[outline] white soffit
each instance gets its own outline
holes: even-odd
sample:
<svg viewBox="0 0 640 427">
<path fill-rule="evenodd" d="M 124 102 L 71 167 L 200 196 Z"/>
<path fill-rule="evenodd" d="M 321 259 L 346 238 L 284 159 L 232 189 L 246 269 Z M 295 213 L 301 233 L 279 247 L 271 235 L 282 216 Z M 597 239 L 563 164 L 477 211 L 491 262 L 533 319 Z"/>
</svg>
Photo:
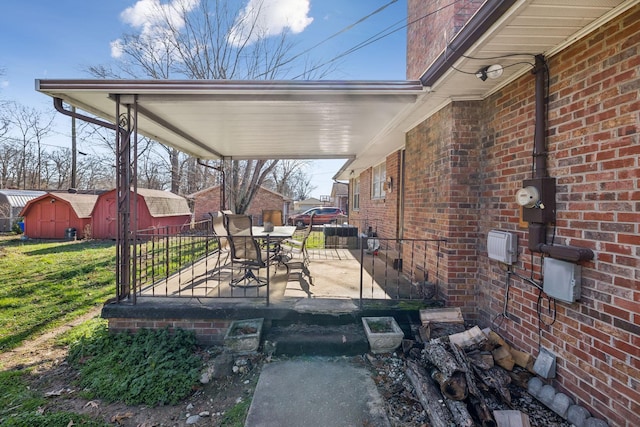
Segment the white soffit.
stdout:
<svg viewBox="0 0 640 427">
<path fill-rule="evenodd" d="M 424 91 L 421 82 L 327 81 L 225 81 L 51 80 L 37 80 L 37 90 L 113 123 L 116 111 L 115 95 L 121 95 L 121 103 L 137 99 L 139 133 L 198 157 L 246 159 L 269 158 L 302 158 L 306 159 L 335 158 L 353 158 L 371 146 L 373 140 L 389 140 L 394 124 L 406 113 Z M 404 143 L 402 139 L 393 143 L 399 147 Z"/>
</svg>

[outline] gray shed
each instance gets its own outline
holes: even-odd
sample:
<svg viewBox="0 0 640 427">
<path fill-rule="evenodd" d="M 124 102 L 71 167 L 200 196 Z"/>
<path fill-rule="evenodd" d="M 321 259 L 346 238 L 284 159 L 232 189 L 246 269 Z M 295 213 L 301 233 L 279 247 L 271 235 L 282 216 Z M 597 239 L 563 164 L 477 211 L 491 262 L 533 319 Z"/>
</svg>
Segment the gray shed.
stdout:
<svg viewBox="0 0 640 427">
<path fill-rule="evenodd" d="M 20 217 L 20 212 L 29 201 L 47 193 L 43 191 L 2 189 L 4 190 L 0 190 L 0 232 L 7 232 L 11 231 L 13 225 Z"/>
</svg>

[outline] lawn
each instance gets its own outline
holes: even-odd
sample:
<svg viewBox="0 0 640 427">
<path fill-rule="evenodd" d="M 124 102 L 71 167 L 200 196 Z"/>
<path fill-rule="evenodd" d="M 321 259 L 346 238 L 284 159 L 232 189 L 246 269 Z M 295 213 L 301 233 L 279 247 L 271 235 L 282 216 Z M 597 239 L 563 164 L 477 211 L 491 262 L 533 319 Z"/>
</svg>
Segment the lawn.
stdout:
<svg viewBox="0 0 640 427">
<path fill-rule="evenodd" d="M 0 352 L 4 352 L 51 329 L 61 325 L 79 316 L 104 303 L 107 298 L 115 296 L 115 243 L 111 241 L 22 241 L 19 236 L 1 236 L 0 241 Z"/>
</svg>

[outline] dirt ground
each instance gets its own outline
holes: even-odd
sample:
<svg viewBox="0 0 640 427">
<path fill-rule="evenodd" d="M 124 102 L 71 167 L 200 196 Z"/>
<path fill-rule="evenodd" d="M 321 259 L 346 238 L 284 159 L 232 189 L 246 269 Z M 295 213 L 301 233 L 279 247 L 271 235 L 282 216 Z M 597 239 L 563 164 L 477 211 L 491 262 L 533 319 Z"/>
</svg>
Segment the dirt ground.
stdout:
<svg viewBox="0 0 640 427">
<path fill-rule="evenodd" d="M 66 363 L 67 349 L 52 345 L 56 334 L 98 314 L 96 311 L 13 351 L 0 354 L 0 365 L 3 370 L 32 368 L 32 373 L 30 386 L 47 396 L 47 403 L 42 411 L 57 411 L 64 410 L 90 415 L 113 425 L 128 427 L 180 427 L 188 425 L 187 420 L 191 417 L 199 415 L 196 426 L 223 426 L 226 413 L 239 403 L 250 402 L 263 365 L 270 362 L 270 358 L 261 354 L 235 357 L 228 375 L 210 381 L 195 388 L 191 396 L 180 404 L 152 407 L 142 405 L 132 406 L 82 398 L 80 391 L 73 386 L 78 373 Z M 429 427 L 428 419 L 405 374 L 404 357 L 396 355 L 376 355 L 368 354 L 351 358 L 352 362 L 368 368 L 385 402 L 387 413 L 393 427 L 408 426 Z M 510 388 L 515 409 L 519 409 L 529 415 L 532 426 L 566 427 L 570 425 L 527 394 L 523 388 L 514 383 Z M 222 350 L 216 348 L 204 349 L 213 358 Z M 492 409 L 507 409 L 496 400 Z"/>
</svg>

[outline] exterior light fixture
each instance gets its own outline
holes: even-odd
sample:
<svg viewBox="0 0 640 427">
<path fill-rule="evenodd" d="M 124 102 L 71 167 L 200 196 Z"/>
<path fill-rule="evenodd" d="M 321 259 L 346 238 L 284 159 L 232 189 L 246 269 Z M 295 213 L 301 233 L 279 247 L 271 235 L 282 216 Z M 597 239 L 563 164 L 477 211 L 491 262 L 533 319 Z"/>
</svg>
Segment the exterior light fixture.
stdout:
<svg viewBox="0 0 640 427">
<path fill-rule="evenodd" d="M 502 76 L 504 70 L 502 66 L 498 64 L 493 64 L 495 65 L 487 66 L 483 67 L 476 72 L 475 75 L 478 78 L 483 81 L 487 80 L 487 78 L 496 79 Z"/>
</svg>

